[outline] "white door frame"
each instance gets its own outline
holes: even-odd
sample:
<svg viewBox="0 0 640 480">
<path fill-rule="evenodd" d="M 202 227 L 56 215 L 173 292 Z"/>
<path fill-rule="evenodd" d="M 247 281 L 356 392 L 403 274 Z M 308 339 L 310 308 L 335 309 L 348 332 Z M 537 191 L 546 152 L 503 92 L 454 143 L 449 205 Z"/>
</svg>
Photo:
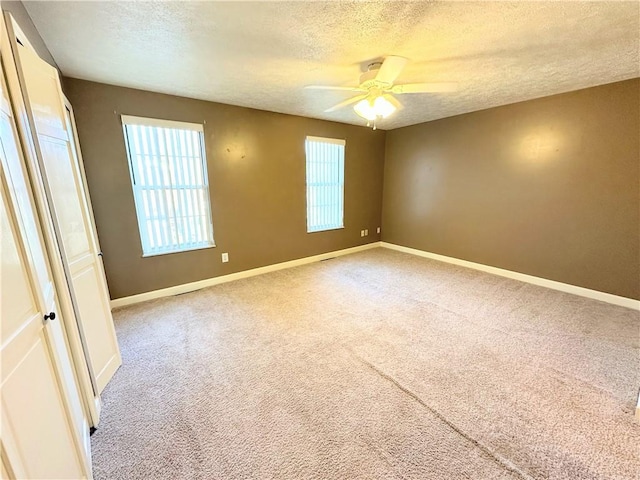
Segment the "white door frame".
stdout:
<svg viewBox="0 0 640 480">
<path fill-rule="evenodd" d="M 58 234 L 48 212 L 50 211 L 50 199 L 45 186 L 37 154 L 37 146 L 34 141 L 35 127 L 25 103 L 21 83 L 21 71 L 17 59 L 18 37 L 22 45 L 35 51 L 26 37 L 10 13 L 5 12 L 5 24 L 8 41 L 3 43 L 2 55 L 6 68 L 7 80 L 22 142 L 23 156 L 28 164 L 29 178 L 37 205 L 38 219 L 42 227 L 48 256 L 51 265 L 61 310 L 65 319 L 64 328 L 70 348 L 83 401 L 92 426 L 95 427 L 99 424 L 101 404 L 94 373 L 91 369 L 85 355 L 86 350 L 67 280 L 67 273 L 61 258 L 62 247 Z"/>
</svg>

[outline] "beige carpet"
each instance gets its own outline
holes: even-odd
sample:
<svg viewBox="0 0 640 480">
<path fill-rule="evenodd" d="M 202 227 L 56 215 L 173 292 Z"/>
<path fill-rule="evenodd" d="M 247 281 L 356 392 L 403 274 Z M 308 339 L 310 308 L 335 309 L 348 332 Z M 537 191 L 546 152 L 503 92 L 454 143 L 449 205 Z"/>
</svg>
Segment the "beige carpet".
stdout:
<svg viewBox="0 0 640 480">
<path fill-rule="evenodd" d="M 636 479 L 640 470 L 640 425 L 632 417 L 640 381 L 639 360 L 640 321 L 638 312 L 474 271 L 387 250 L 374 250 L 209 288 L 197 292 L 123 308 L 114 312 L 124 363 L 103 395 L 102 421 L 92 440 L 96 479 Z"/>
</svg>

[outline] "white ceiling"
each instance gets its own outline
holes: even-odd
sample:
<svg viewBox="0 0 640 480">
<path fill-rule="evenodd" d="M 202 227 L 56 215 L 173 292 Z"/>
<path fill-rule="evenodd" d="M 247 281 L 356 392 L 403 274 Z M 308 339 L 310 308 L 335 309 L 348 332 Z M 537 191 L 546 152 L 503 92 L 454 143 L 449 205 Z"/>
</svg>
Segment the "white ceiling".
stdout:
<svg viewBox="0 0 640 480">
<path fill-rule="evenodd" d="M 261 109 L 361 125 L 365 122 L 350 107 L 327 114 L 323 110 L 349 97 L 349 92 L 303 90 L 308 84 L 357 85 L 358 77 L 368 63 L 386 55 L 401 55 L 411 60 L 396 83 L 444 81 L 459 81 L 461 89 L 456 93 L 403 95 L 400 99 L 407 107 L 384 121 L 380 128 L 390 129 L 482 109 L 640 76 L 640 2 L 396 2 L 123 2 L 23 2 L 63 73 L 71 77 Z"/>
</svg>

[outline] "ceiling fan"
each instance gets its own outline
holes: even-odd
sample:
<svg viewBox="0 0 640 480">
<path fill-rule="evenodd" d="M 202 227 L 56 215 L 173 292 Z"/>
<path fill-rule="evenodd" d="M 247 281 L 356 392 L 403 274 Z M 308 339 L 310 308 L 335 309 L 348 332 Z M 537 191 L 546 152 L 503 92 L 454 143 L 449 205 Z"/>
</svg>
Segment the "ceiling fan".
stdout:
<svg viewBox="0 0 640 480">
<path fill-rule="evenodd" d="M 373 122 L 373 128 L 376 129 L 376 122 L 389 116 L 395 111 L 403 108 L 402 104 L 391 94 L 434 93 L 457 91 L 458 84 L 453 82 L 399 84 L 393 84 L 405 66 L 408 60 L 399 56 L 387 56 L 383 62 L 376 62 L 369 64 L 367 72 L 363 73 L 360 77 L 358 86 L 350 87 L 313 85 L 304 87 L 308 89 L 333 90 L 363 92 L 328 109 L 324 112 L 332 112 L 344 107 L 355 103 L 354 109 L 357 114 L 367 120 L 367 127 Z"/>
</svg>

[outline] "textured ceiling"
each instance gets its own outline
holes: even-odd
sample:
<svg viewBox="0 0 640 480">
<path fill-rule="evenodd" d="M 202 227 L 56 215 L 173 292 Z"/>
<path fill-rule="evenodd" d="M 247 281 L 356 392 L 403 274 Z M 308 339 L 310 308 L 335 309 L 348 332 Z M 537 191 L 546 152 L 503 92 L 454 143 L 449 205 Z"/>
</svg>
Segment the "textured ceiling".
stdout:
<svg viewBox="0 0 640 480">
<path fill-rule="evenodd" d="M 405 95 L 398 97 L 407 107 L 384 121 L 379 128 L 390 129 L 482 109 L 640 76 L 640 2 L 621 2 L 283 2 L 23 2 L 63 73 L 71 77 L 273 111 L 356 124 L 365 124 L 349 107 L 327 114 L 324 110 L 349 97 L 349 92 L 316 91 L 302 89 L 308 84 L 357 85 L 358 77 L 368 63 L 386 55 L 400 55 L 411 59 L 396 83 L 458 81 L 461 89 L 455 93 Z"/>
</svg>

